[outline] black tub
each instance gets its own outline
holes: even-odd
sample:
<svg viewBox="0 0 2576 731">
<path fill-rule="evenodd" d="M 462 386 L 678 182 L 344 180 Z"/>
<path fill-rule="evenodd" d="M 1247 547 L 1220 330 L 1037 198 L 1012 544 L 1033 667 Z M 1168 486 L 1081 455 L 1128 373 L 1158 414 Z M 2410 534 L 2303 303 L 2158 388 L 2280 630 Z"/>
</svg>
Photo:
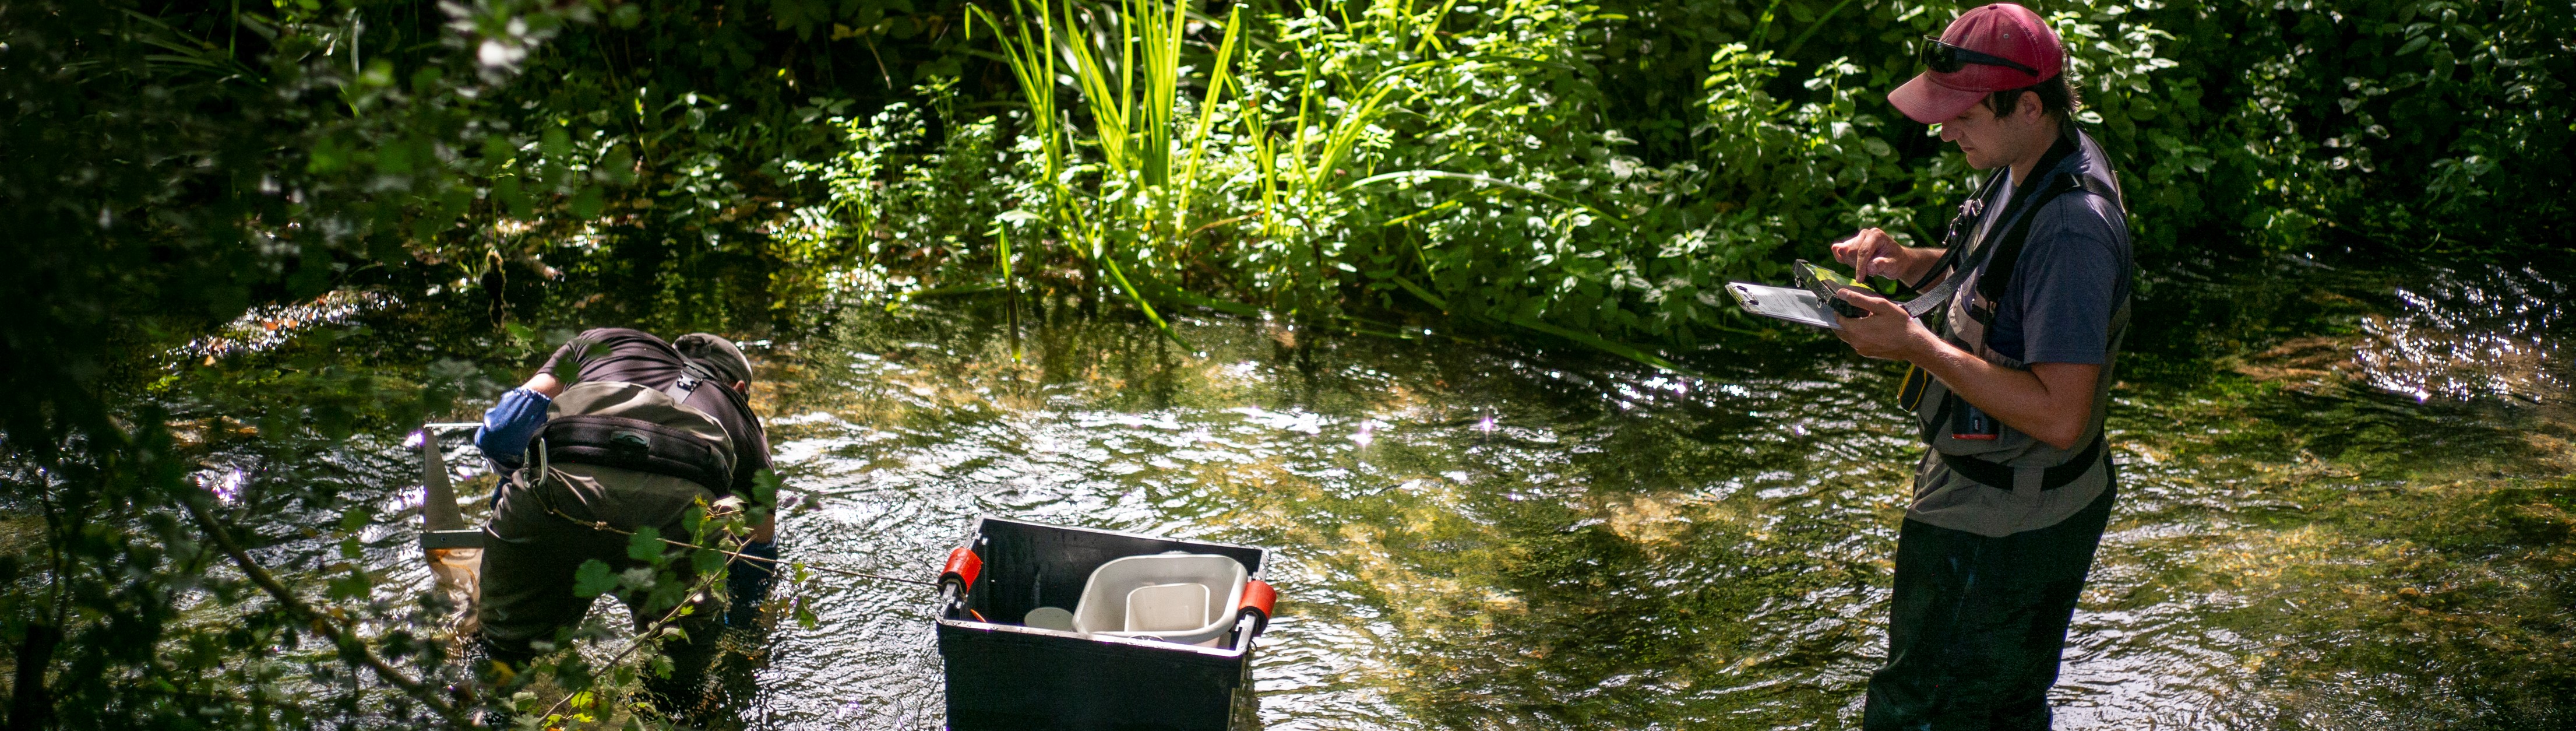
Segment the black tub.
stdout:
<svg viewBox="0 0 2576 731">
<path fill-rule="evenodd" d="M 949 728 L 958 731 L 1080 729 L 1131 731 L 1224 731 L 1254 712 L 1249 671 L 1254 641 L 1266 624 L 1275 594 L 1261 581 L 1267 549 L 987 518 L 979 519 L 969 545 L 953 550 L 940 583 L 951 598 L 963 589 L 963 599 L 943 602 L 936 631 L 945 666 Z M 1209 648 L 1020 626 L 1022 616 L 1041 605 L 1072 609 L 1092 571 L 1112 559 L 1174 551 L 1231 556 L 1252 576 L 1234 626 L 1219 647 Z"/>
</svg>

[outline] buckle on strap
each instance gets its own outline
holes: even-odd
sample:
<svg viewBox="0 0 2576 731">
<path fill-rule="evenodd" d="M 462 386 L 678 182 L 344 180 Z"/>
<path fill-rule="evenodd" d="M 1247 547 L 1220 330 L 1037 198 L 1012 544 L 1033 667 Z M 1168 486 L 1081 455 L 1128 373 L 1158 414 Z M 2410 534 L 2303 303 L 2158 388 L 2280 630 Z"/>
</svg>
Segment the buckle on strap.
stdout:
<svg viewBox="0 0 2576 731">
<path fill-rule="evenodd" d="M 685 371 L 672 386 L 662 391 L 676 403 L 685 404 L 704 379 L 689 371 Z"/>
<path fill-rule="evenodd" d="M 1991 487 L 2009 490 L 2016 486 L 2015 469 L 2009 466 L 1973 457 L 1939 453 L 1940 459 L 1953 472 L 1972 481 Z M 2039 488 L 2043 490 L 2054 490 L 2069 484 L 2090 471 L 2096 461 L 2101 460 L 2107 448 L 2107 438 L 2099 435 L 2087 447 L 2063 464 L 2043 470 Z"/>
</svg>

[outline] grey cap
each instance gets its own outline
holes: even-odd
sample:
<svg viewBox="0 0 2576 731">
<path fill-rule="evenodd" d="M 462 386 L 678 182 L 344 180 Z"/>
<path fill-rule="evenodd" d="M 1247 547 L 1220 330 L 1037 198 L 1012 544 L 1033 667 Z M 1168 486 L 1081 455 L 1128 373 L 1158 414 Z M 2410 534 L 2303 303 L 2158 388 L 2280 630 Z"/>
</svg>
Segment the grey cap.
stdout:
<svg viewBox="0 0 2576 731">
<path fill-rule="evenodd" d="M 691 333 L 674 340 L 672 344 L 681 354 L 728 381 L 751 382 L 753 370 L 747 358 L 735 343 L 724 337 L 707 333 Z"/>
</svg>

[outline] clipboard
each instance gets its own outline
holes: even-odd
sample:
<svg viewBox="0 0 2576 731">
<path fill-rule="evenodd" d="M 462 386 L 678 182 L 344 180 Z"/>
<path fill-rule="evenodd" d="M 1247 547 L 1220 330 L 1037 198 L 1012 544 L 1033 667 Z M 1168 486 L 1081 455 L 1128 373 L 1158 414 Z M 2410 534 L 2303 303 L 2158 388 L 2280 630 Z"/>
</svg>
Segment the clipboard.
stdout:
<svg viewBox="0 0 2576 731">
<path fill-rule="evenodd" d="M 1840 318 L 1865 316 L 1864 311 L 1832 295 L 1840 288 L 1866 288 L 1847 276 L 1799 258 L 1792 266 L 1792 273 L 1798 284 L 1798 288 L 1780 287 L 1743 282 L 1729 282 L 1728 289 L 1747 310 L 1769 317 L 1830 329 L 1841 329 Z"/>
<path fill-rule="evenodd" d="M 1840 318 L 1830 306 L 1809 289 L 1782 287 L 1744 282 L 1729 282 L 1726 288 L 1747 311 L 1760 315 L 1811 326 L 1837 330 L 1841 329 Z"/>
<path fill-rule="evenodd" d="M 1813 326 L 1839 330 L 1841 318 L 1867 316 L 1865 311 L 1832 295 L 1838 289 L 1851 288 L 1868 291 L 1867 287 L 1840 273 L 1802 260 L 1795 260 L 1792 271 L 1799 287 L 1781 287 L 1744 282 L 1729 282 L 1727 289 L 1745 309 L 1760 315 Z M 1898 303 L 1908 316 L 1918 318 L 1949 301 L 1959 284 L 1959 277 L 1952 276 L 1909 301 Z"/>
</svg>

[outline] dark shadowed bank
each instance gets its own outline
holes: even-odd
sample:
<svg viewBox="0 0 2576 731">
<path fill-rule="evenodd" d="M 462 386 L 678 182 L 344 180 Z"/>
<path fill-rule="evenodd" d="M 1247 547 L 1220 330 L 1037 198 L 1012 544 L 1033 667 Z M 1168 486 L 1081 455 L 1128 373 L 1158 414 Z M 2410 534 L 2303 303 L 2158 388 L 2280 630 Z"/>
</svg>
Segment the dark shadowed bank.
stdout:
<svg viewBox="0 0 2576 731">
<path fill-rule="evenodd" d="M 1712 287 L 1727 278 L 1764 278 L 1862 224 L 1926 240 L 1971 173 L 1879 98 L 1912 71 L 1911 45 L 1956 14 L 1956 3 L 1840 1 L 1124 5 L 792 0 L 733 2 L 250 1 L 0 3 L 0 202 L 11 225 L 0 282 L 20 309 L 0 322 L 0 426 L 6 446 L 0 644 L 11 728 L 413 726 L 496 700 L 451 692 L 463 670 L 392 526 L 404 524 L 402 435 L 421 420 L 461 419 L 580 324 L 719 330 L 788 347 L 947 295 L 1135 320 L 1196 347 L 1187 322 L 1234 312 L 1331 332 L 1459 332 L 1498 352 L 1613 351 L 1714 373 L 1751 352 L 1836 357 L 1733 312 Z M 2569 505 L 2560 389 L 2425 391 L 2428 407 L 2386 396 L 2413 387 L 2372 373 L 2481 373 L 2517 362 L 2493 349 L 2366 350 L 2375 330 L 2445 281 L 2411 268 L 2376 281 L 2319 280 L 2296 262 L 2438 261 L 2460 272 L 2566 255 L 2572 17 L 2561 3 L 2036 3 L 2070 40 L 2086 112 L 2125 169 L 2152 297 L 2170 325 L 2144 334 L 2130 398 L 2173 434 L 2175 456 L 2406 487 L 2349 494 L 2333 480 L 2276 478 L 2299 514 L 2351 530 L 2308 543 L 2248 543 L 2245 552 L 2334 558 L 2272 567 L 2292 586 L 2349 585 L 2355 613 L 2290 614 L 2270 673 L 2400 667 L 2455 688 L 2437 726 L 2519 728 L 2566 717 Z M 570 659 L 547 674 L 544 701 L 622 723 L 617 691 L 651 666 Z M 1546 668 L 1394 693 L 1421 708 L 1503 691 L 1546 699 L 1568 677 Z M 2236 569 L 2198 562 L 2134 584 L 2137 593 L 2251 592 Z M 1653 555 L 1595 532 L 1537 533 L 1500 556 Z M 1572 562 L 1465 581 L 1509 596 L 1590 571 Z M 2478 311 L 2565 294 L 2527 283 L 2467 286 Z M 1550 622 L 1667 614 L 1641 589 L 1636 606 L 1562 607 Z M 2478 427 L 2536 418 L 2525 442 L 2442 450 L 2443 439 L 2511 439 Z M 1594 657 L 1505 632 L 1456 641 Z M 1762 428 L 1750 418 L 1711 416 L 1705 430 Z M 1627 721 L 1564 711 L 1574 726 Z M 2269 508 L 2244 520 L 2299 523 Z"/>
</svg>

